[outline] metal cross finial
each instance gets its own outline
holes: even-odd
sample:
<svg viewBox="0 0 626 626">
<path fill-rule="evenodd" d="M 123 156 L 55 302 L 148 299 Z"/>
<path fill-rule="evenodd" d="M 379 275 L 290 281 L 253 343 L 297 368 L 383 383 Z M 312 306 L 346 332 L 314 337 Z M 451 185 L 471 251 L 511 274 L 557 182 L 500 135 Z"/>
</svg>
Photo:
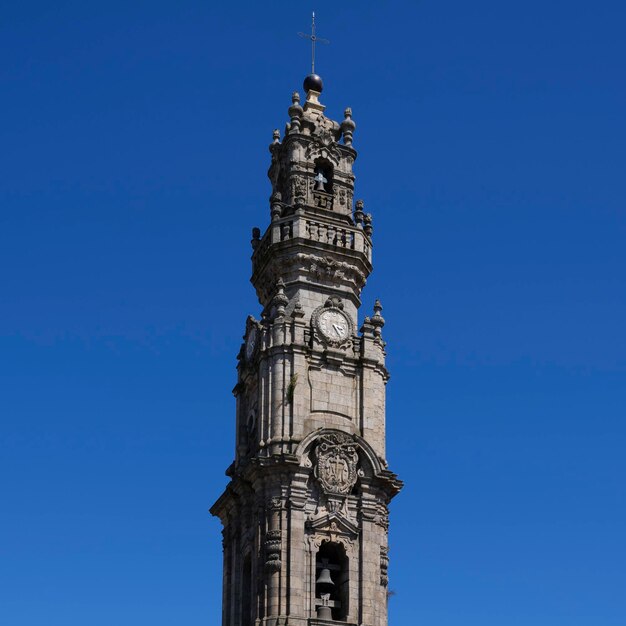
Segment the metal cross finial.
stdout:
<svg viewBox="0 0 626 626">
<path fill-rule="evenodd" d="M 311 39 L 312 49 L 312 74 L 315 74 L 315 48 L 316 42 L 325 44 L 329 44 L 331 42 L 329 40 L 322 38 L 316 36 L 315 25 L 315 14 L 313 11 L 312 16 L 312 20 L 311 35 L 300 32 L 297 34 L 301 37 Z"/>
</svg>

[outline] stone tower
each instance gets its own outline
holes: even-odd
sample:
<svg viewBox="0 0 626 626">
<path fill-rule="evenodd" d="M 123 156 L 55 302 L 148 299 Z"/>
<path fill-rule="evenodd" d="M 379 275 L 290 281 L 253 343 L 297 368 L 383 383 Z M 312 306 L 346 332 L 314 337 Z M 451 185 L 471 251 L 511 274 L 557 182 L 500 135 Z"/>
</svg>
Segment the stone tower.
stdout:
<svg viewBox="0 0 626 626">
<path fill-rule="evenodd" d="M 231 481 L 210 511 L 223 522 L 223 626 L 303 626 L 327 624 L 387 626 L 388 504 L 403 485 L 387 466 L 385 450 L 385 387 L 389 377 L 385 364 L 382 307 L 377 300 L 372 314 L 358 322 L 361 292 L 372 269 L 372 220 L 358 200 L 353 209 L 355 150 L 352 145 L 355 124 L 348 107 L 341 124 L 326 117 L 321 102 L 322 80 L 314 73 L 305 79 L 306 102 L 294 92 L 284 136 L 274 130 L 269 173 L 271 184 L 270 223 L 264 234 L 253 228 L 252 279 L 262 308 L 260 321 L 249 315 L 237 364 L 235 460 L 226 472 Z"/>
</svg>

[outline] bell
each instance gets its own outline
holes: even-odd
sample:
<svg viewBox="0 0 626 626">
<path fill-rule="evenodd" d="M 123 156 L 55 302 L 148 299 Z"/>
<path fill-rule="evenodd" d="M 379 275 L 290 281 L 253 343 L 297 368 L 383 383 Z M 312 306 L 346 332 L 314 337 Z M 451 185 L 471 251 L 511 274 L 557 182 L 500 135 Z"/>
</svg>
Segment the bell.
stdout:
<svg viewBox="0 0 626 626">
<path fill-rule="evenodd" d="M 332 580 L 329 569 L 325 567 L 321 569 L 320 575 L 316 581 L 316 584 L 321 585 L 329 585 L 334 586 L 334 582 Z"/>
<path fill-rule="evenodd" d="M 320 606 L 317 608 L 318 616 L 317 614 L 318 619 L 323 620 L 332 620 L 332 611 L 330 607 L 328 606 Z"/>
</svg>

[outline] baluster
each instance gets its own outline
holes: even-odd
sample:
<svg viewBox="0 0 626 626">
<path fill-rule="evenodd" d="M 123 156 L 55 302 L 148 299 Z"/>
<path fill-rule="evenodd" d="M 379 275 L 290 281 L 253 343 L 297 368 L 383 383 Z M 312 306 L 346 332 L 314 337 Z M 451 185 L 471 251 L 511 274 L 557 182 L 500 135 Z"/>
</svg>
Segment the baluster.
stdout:
<svg viewBox="0 0 626 626">
<path fill-rule="evenodd" d="M 319 231 L 319 241 L 324 242 L 326 241 L 327 235 L 327 230 L 325 225 L 324 224 L 320 224 L 318 225 Z"/>
<path fill-rule="evenodd" d="M 329 226 L 328 229 L 327 240 L 329 244 L 334 245 L 336 244 L 336 233 L 337 231 L 331 226 Z"/>
</svg>

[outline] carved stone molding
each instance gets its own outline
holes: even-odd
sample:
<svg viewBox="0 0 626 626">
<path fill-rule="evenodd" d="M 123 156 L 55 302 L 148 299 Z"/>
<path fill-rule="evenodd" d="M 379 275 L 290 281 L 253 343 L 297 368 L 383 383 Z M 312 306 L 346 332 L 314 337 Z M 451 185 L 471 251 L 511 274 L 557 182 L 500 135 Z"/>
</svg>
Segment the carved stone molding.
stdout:
<svg viewBox="0 0 626 626">
<path fill-rule="evenodd" d="M 306 179 L 302 176 L 296 175 L 291 178 L 291 195 L 293 203 L 303 203 L 306 201 L 307 193 L 307 186 Z"/>
</svg>

